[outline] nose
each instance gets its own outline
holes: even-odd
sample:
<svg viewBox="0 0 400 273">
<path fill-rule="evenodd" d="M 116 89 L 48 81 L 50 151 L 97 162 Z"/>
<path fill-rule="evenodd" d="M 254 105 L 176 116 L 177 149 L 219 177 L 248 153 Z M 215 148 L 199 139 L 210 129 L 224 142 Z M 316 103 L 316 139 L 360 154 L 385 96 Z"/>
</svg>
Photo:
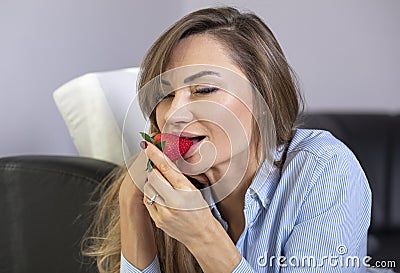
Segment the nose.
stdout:
<svg viewBox="0 0 400 273">
<path fill-rule="evenodd" d="M 183 127 L 193 120 L 193 114 L 190 108 L 190 102 L 191 92 L 188 89 L 176 90 L 168 109 L 165 113 L 164 117 L 166 122 L 165 125 L 177 128 L 175 127 L 181 127 L 179 129 L 183 129 Z"/>
</svg>

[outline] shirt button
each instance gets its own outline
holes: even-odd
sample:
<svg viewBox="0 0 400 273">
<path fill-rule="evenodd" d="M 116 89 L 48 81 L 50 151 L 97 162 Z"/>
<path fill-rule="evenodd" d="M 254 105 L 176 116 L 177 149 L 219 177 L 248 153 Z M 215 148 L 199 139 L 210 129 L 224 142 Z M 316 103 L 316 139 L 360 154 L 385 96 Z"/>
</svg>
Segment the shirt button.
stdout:
<svg viewBox="0 0 400 273">
<path fill-rule="evenodd" d="M 265 199 L 265 204 L 270 204 L 271 200 L 268 198 Z"/>
<path fill-rule="evenodd" d="M 250 188 L 249 193 L 250 191 L 250 197 L 254 199 L 255 199 L 257 195 L 255 191 L 254 190 Z"/>
</svg>

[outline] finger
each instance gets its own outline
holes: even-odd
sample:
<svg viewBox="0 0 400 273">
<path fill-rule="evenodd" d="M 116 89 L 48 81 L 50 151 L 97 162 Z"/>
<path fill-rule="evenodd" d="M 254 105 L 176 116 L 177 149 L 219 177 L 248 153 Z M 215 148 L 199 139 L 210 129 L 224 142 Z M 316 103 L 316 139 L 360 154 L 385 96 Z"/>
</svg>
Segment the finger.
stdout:
<svg viewBox="0 0 400 273">
<path fill-rule="evenodd" d="M 156 224 L 159 220 L 157 219 L 159 219 L 158 214 L 158 210 L 157 203 L 155 202 L 151 204 L 149 204 L 146 202 L 150 199 L 148 197 L 144 196 L 143 202 L 146 208 L 149 213 L 150 216 Z"/>
<path fill-rule="evenodd" d="M 157 192 L 166 199 L 171 198 L 174 194 L 176 190 L 172 187 L 172 186 L 161 173 L 158 169 L 154 168 L 153 169 L 148 175 L 148 184 Z"/>
<path fill-rule="evenodd" d="M 160 227 L 160 220 L 161 216 L 165 210 L 163 205 L 165 201 L 164 200 L 161 195 L 157 195 L 152 203 L 150 205 L 148 202 L 152 197 L 156 196 L 157 192 L 148 182 L 144 187 L 145 194 L 144 197 L 143 201 L 148 211 L 150 216 L 153 220 L 157 227 Z"/>
<path fill-rule="evenodd" d="M 143 201 L 146 207 L 148 207 L 148 209 L 152 206 L 157 207 L 154 205 L 159 204 L 164 204 L 164 200 L 162 196 L 157 192 L 151 184 L 147 183 L 146 183 L 144 187 L 144 196 Z M 150 203 L 149 203 L 151 199 L 152 200 L 155 201 Z"/>
<path fill-rule="evenodd" d="M 137 187 L 143 191 L 144 184 L 146 183 L 147 177 L 146 167 L 147 165 L 147 157 L 144 151 L 141 151 L 131 159 L 132 163 L 131 161 L 128 171 L 129 175 L 134 183 L 135 183 Z"/>
<path fill-rule="evenodd" d="M 155 167 L 149 174 L 148 183 L 151 187 L 163 197 L 163 203 L 166 207 L 174 209 L 185 210 L 190 210 L 202 208 L 207 207 L 208 203 L 204 199 L 200 191 L 196 189 L 197 190 L 177 190 L 172 188 L 172 187 L 166 180 L 158 170 Z M 159 211 L 162 215 L 163 211 L 160 211 L 161 206 L 158 206 Z"/>
<path fill-rule="evenodd" d="M 166 156 L 154 145 L 148 142 L 148 146 L 146 149 L 146 154 L 160 172 L 172 186 L 174 189 L 187 190 L 197 190 L 194 186 L 177 168 L 175 164 Z"/>
</svg>

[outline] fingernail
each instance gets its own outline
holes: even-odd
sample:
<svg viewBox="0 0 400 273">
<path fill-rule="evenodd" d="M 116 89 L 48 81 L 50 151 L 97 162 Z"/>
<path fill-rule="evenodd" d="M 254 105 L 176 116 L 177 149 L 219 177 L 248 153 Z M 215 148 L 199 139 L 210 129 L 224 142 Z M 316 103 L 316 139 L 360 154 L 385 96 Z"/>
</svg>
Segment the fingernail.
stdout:
<svg viewBox="0 0 400 273">
<path fill-rule="evenodd" d="M 146 141 L 142 141 L 140 142 L 140 146 L 142 149 L 146 149 L 148 145 Z"/>
</svg>

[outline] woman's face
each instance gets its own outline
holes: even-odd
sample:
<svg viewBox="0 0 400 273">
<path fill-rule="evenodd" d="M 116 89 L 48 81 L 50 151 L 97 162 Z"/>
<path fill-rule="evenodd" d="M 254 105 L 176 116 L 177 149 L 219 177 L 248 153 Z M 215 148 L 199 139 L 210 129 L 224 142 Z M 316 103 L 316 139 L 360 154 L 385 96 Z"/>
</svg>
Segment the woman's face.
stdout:
<svg viewBox="0 0 400 273">
<path fill-rule="evenodd" d="M 164 89 L 174 90 L 161 100 L 156 107 L 156 121 L 159 129 L 164 133 L 171 133 L 192 139 L 195 143 L 183 157 L 183 160 L 192 165 L 187 171 L 192 174 L 208 172 L 212 169 L 224 173 L 233 158 L 241 158 L 244 152 L 248 153 L 249 143 L 251 135 L 253 117 L 249 105 L 243 101 L 251 101 L 251 91 L 246 89 L 233 92 L 229 92 L 219 87 L 233 85 L 231 79 L 222 75 L 218 71 L 218 67 L 222 67 L 233 74 L 238 74 L 246 78 L 243 72 L 233 62 L 222 45 L 209 35 L 193 35 L 180 41 L 173 51 L 172 56 L 166 70 L 171 72 L 164 73 L 162 77 L 162 84 Z M 177 164 L 180 169 L 179 164 L 183 162 L 178 160 Z"/>
</svg>

